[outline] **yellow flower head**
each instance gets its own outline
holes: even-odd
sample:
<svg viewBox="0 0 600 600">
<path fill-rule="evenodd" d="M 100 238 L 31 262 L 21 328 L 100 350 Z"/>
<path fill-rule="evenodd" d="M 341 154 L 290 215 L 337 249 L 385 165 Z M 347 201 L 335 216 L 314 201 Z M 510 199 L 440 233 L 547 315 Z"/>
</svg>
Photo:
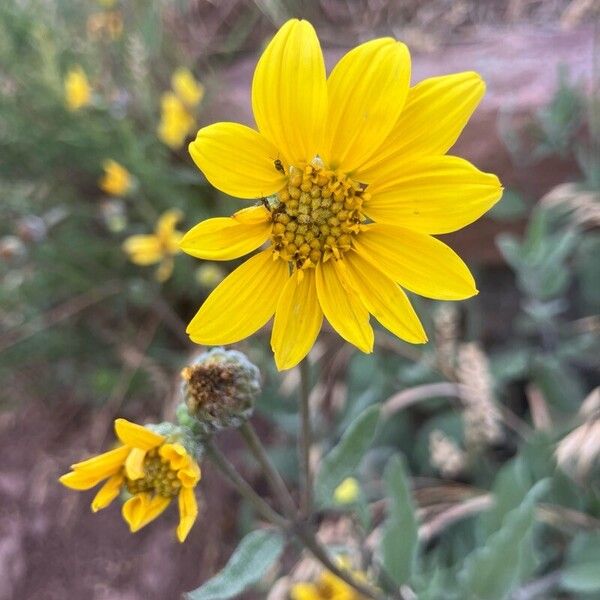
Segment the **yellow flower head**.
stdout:
<svg viewBox="0 0 600 600">
<path fill-rule="evenodd" d="M 179 149 L 196 125 L 194 117 L 188 111 L 186 107 L 180 99 L 173 92 L 168 92 L 162 95 L 161 104 L 161 119 L 159 124 L 157 133 L 161 141 L 173 149 Z"/>
<path fill-rule="evenodd" d="M 201 102 L 204 95 L 204 86 L 196 80 L 191 72 L 187 69 L 183 68 L 179 68 L 173 73 L 171 81 L 172 89 L 180 100 L 186 105 L 190 107 L 195 107 Z"/>
<path fill-rule="evenodd" d="M 334 491 L 334 500 L 340 504 L 352 504 L 359 498 L 360 492 L 360 486 L 355 478 L 349 477 L 344 480 Z"/>
<path fill-rule="evenodd" d="M 365 352 L 372 352 L 374 336 L 369 320 L 371 314 L 388 330 L 410 343 L 424 343 L 428 338 L 403 289 L 438 300 L 462 300 L 478 293 L 473 277 L 461 259 L 433 235 L 453 232 L 478 219 L 502 196 L 497 176 L 480 171 L 462 158 L 446 156 L 482 97 L 485 86 L 480 76 L 472 72 L 429 78 L 410 88 L 410 55 L 405 45 L 389 37 L 369 41 L 348 52 L 326 78 L 324 61 L 316 33 L 308 21 L 291 19 L 280 28 L 257 63 L 252 85 L 252 104 L 257 130 L 235 123 L 217 123 L 201 129 L 189 148 L 193 160 L 215 187 L 230 195 L 248 199 L 269 198 L 228 218 L 209 219 L 197 225 L 183 238 L 182 249 L 195 257 L 211 260 L 234 260 L 270 242 L 269 246 L 242 264 L 214 290 L 187 328 L 193 342 L 214 345 L 234 343 L 256 332 L 274 316 L 271 343 L 279 370 L 294 366 L 308 353 L 318 335 L 324 316 L 343 338 Z"/>
<path fill-rule="evenodd" d="M 169 437 L 123 419 L 115 419 L 115 431 L 120 443 L 115 449 L 72 465 L 70 472 L 60 477 L 59 481 L 68 488 L 76 490 L 87 490 L 105 481 L 91 503 L 92 512 L 96 512 L 108 506 L 124 489 L 132 496 L 123 504 L 122 513 L 132 532 L 136 532 L 159 516 L 173 500 L 177 497 L 180 517 L 176 535 L 181 543 L 185 540 L 196 519 L 198 512 L 194 489 L 201 477 L 199 465 L 179 441 L 169 441 Z"/>
<path fill-rule="evenodd" d="M 174 264 L 173 257 L 181 251 L 179 247 L 183 234 L 176 229 L 177 222 L 181 220 L 182 214 L 179 210 L 171 209 L 163 214 L 159 219 L 154 234 L 134 235 L 126 239 L 123 244 L 123 249 L 128 255 L 131 261 L 137 265 L 145 266 L 159 263 L 155 276 L 158 281 L 164 282 L 171 276 Z"/>
<path fill-rule="evenodd" d="M 364 597 L 357 592 L 342 580 L 328 571 L 323 573 L 315 583 L 298 583 L 293 586 L 290 593 L 291 600 L 364 600 Z M 367 581 L 363 574 L 359 573 L 354 573 L 355 577 L 363 582 Z"/>
<path fill-rule="evenodd" d="M 99 181 L 99 187 L 106 193 L 113 196 L 124 196 L 131 189 L 132 183 L 132 178 L 128 170 L 114 160 L 110 159 L 103 163 L 104 174 Z"/>
<path fill-rule="evenodd" d="M 69 110 L 75 111 L 90 104 L 91 100 L 91 89 L 86 75 L 81 66 L 74 66 L 66 75 L 64 83 L 64 91 L 66 104 Z"/>
</svg>

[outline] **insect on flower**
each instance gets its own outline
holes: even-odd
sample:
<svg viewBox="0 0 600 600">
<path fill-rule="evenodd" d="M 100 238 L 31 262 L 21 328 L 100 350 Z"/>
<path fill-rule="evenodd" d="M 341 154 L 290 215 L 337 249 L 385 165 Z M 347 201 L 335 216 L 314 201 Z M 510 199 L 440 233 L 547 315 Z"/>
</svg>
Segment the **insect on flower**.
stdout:
<svg viewBox="0 0 600 600">
<path fill-rule="evenodd" d="M 370 314 L 394 334 L 410 343 L 424 343 L 428 338 L 404 290 L 438 300 L 461 300 L 477 294 L 476 284 L 466 264 L 435 235 L 456 231 L 478 219 L 498 201 L 503 190 L 496 175 L 482 172 L 464 159 L 447 155 L 484 94 L 485 85 L 478 73 L 466 72 L 431 78 L 410 87 L 411 62 L 407 46 L 391 38 L 374 39 L 349 51 L 326 78 L 323 56 L 316 33 L 308 21 L 293 19 L 282 25 L 257 63 L 252 85 L 252 104 L 257 130 L 231 121 L 203 127 L 189 147 L 192 158 L 211 183 L 226 194 L 245 199 L 273 198 L 267 203 L 242 209 L 232 216 L 204 220 L 186 234 L 180 247 L 190 255 L 207 260 L 232 260 L 253 252 L 269 241 L 269 246 L 252 256 L 217 286 L 186 329 L 193 342 L 210 345 L 230 344 L 252 335 L 274 316 L 271 344 L 279 370 L 293 367 L 310 351 L 325 317 L 340 336 L 363 351 L 372 352 L 374 340 Z"/>
</svg>

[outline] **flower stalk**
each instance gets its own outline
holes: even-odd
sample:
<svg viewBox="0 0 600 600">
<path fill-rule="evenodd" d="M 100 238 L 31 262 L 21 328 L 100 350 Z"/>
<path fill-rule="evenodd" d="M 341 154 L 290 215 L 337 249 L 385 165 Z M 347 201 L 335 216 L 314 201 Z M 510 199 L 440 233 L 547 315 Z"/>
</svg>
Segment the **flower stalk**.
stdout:
<svg viewBox="0 0 600 600">
<path fill-rule="evenodd" d="M 306 517 L 312 514 L 313 500 L 313 478 L 311 470 L 310 457 L 310 452 L 312 444 L 312 431 L 309 400 L 310 392 L 310 367 L 307 357 L 301 361 L 299 366 L 300 372 L 300 386 L 299 390 L 300 398 L 300 406 L 301 428 L 299 440 L 299 462 L 301 466 L 302 480 L 301 512 Z"/>
</svg>

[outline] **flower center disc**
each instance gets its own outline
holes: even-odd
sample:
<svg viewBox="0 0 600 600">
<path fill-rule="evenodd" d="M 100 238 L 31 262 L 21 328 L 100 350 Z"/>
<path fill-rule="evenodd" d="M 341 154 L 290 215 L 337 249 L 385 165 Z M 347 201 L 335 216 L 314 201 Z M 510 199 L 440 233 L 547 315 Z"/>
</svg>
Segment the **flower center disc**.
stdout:
<svg viewBox="0 0 600 600">
<path fill-rule="evenodd" d="M 274 250 L 283 260 L 292 262 L 299 268 L 315 267 L 321 260 L 326 261 L 332 256 L 338 258 L 351 247 L 352 236 L 360 232 L 360 223 L 366 219 L 361 211 L 363 202 L 369 198 L 364 186 L 343 174 L 326 169 L 318 157 L 302 168 L 289 166 L 288 185 L 277 194 L 277 202 L 273 210 L 272 242 Z"/>
<path fill-rule="evenodd" d="M 144 460 L 144 477 L 139 479 L 133 480 L 126 477 L 125 482 L 128 490 L 131 494 L 135 494 L 145 492 L 152 492 L 163 497 L 172 498 L 178 494 L 181 486 L 181 482 L 178 478 L 177 471 L 170 468 L 168 459 L 160 457 L 155 449 L 148 452 Z"/>
</svg>

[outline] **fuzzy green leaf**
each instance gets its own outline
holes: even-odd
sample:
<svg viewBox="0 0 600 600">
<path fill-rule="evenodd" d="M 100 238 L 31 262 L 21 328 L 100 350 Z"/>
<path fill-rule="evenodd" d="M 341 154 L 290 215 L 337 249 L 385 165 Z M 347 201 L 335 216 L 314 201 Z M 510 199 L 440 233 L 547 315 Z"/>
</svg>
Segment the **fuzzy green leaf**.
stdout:
<svg viewBox="0 0 600 600">
<path fill-rule="evenodd" d="M 534 520 L 535 503 L 548 488 L 547 481 L 537 483 L 528 493 L 520 505 L 508 513 L 500 529 L 489 537 L 485 546 L 475 549 L 466 559 L 462 570 L 459 574 L 459 580 L 465 600 L 503 600 L 509 597 L 511 592 L 525 575 L 521 565 L 531 551 L 531 539 Z"/>
<path fill-rule="evenodd" d="M 281 534 L 272 530 L 259 530 L 251 533 L 243 538 L 223 570 L 200 587 L 186 595 L 187 600 L 226 600 L 230 598 L 234 598 L 259 581 L 282 553 L 284 546 L 284 540 Z"/>
<path fill-rule="evenodd" d="M 389 504 L 388 513 L 388 518 L 385 524 L 381 545 L 381 549 L 384 567 L 397 584 L 401 585 L 409 581 L 414 572 L 418 547 L 418 526 L 404 462 L 400 456 L 394 456 L 388 462 L 384 476 Z"/>
<path fill-rule="evenodd" d="M 374 439 L 379 419 L 380 407 L 376 405 L 369 408 L 362 412 L 351 424 L 338 443 L 323 459 L 316 478 L 315 491 L 317 501 L 322 505 L 331 505 L 334 491 L 341 482 L 348 477 L 353 476 L 366 452 Z"/>
</svg>

